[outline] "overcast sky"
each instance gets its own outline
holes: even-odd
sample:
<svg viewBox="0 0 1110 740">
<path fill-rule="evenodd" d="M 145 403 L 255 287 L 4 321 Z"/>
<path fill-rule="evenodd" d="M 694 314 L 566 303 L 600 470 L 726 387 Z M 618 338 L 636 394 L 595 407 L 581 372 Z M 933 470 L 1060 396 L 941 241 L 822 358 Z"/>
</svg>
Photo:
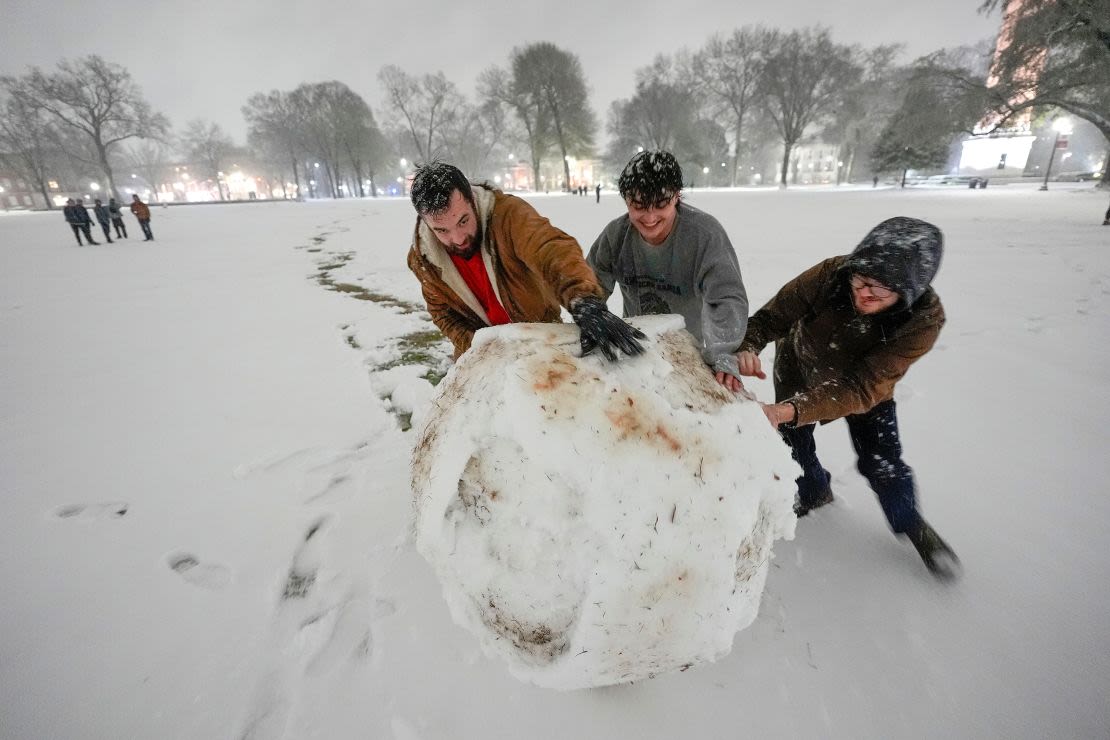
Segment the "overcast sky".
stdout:
<svg viewBox="0 0 1110 740">
<path fill-rule="evenodd" d="M 292 2 L 288 0 L 157 0 L 46 3 L 42 0 L 0 0 L 0 74 L 19 74 L 32 64 L 51 69 L 60 59 L 95 54 L 128 68 L 152 105 L 169 117 L 179 131 L 191 117 L 216 120 L 241 142 L 246 130 L 239 109 L 251 93 L 277 88 L 289 90 L 301 83 L 338 79 L 360 93 L 380 117 L 379 68 L 392 62 L 412 73 L 443 71 L 467 95 L 472 94 L 478 73 L 492 64 L 504 65 L 513 46 L 548 40 L 579 55 L 586 72 L 595 109 L 602 126 L 611 101 L 632 95 L 635 69 L 648 64 L 656 54 L 701 46 L 709 35 L 756 23 L 786 29 L 822 24 L 830 27 L 837 42 L 873 45 L 898 41 L 906 45 L 908 59 L 942 48 L 994 37 L 1000 22 L 997 15 L 985 17 L 976 12 L 981 0 L 923 0 L 910 4 L 878 0 L 676 0 L 654 3 L 623 0 L 472 3 L 425 0 Z"/>
</svg>

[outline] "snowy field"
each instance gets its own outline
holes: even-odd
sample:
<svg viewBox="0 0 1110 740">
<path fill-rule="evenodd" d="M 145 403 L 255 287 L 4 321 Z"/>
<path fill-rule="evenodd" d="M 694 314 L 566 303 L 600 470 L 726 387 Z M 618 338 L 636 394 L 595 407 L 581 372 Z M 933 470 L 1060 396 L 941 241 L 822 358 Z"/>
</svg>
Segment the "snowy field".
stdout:
<svg viewBox="0 0 1110 740">
<path fill-rule="evenodd" d="M 1099 227 L 1107 193 L 1056 184 L 1048 194 L 1026 185 L 980 189 L 694 192 L 688 200 L 721 219 L 736 246 L 754 310 L 788 279 L 826 256 L 848 252 L 880 219 L 903 214 L 935 221 L 946 234 L 946 256 L 935 284 L 950 319 L 935 350 L 914 367 L 897 392 L 907 460 L 916 470 L 924 513 L 962 557 L 966 576 L 953 586 L 933 581 L 910 546 L 893 538 L 855 465 L 843 422 L 820 429 L 817 442 L 839 499 L 798 524 L 796 540 L 777 543 L 759 617 L 719 663 L 633 685 L 564 693 L 522 685 L 452 621 L 430 568 L 412 547 L 408 460 L 414 435 L 383 397 L 432 368 L 418 286 L 403 264 L 415 219 L 406 200 L 255 204 L 153 210 L 154 243 L 132 239 L 79 250 L 60 214 L 0 214 L 0 738 L 173 738 L 206 739 L 473 738 L 1104 738 L 1110 735 L 1110 454 L 1110 227 Z M 587 246 L 622 203 L 609 193 L 602 198 L 536 197 L 537 208 Z M 769 380 L 748 385 L 770 400 Z"/>
</svg>

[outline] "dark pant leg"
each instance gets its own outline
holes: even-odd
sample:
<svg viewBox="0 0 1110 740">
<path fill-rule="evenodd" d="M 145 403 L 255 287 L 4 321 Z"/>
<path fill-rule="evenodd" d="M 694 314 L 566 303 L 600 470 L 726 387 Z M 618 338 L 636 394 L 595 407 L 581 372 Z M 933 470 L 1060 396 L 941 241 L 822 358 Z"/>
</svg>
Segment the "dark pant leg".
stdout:
<svg viewBox="0 0 1110 740">
<path fill-rule="evenodd" d="M 107 242 L 111 242 L 110 226 L 108 222 L 101 222 L 100 225 L 104 234 L 105 239 Z"/>
<path fill-rule="evenodd" d="M 876 494 L 891 527 L 895 533 L 905 532 L 916 524 L 919 518 L 916 507 L 915 487 L 912 469 L 902 460 L 902 450 L 897 422 L 895 401 L 890 400 L 881 403 L 866 413 L 846 417 L 852 442 L 858 457 L 857 467 L 861 475 L 865 477 Z"/>
<path fill-rule="evenodd" d="M 779 432 L 791 449 L 792 456 L 802 469 L 802 476 L 796 479 L 800 503 L 811 506 L 824 496 L 825 491 L 829 488 L 830 474 L 821 464 L 816 452 L 814 436 L 815 425 L 811 424 L 800 427 L 780 427 Z"/>
<path fill-rule="evenodd" d="M 149 220 L 140 220 L 139 222 L 142 230 L 146 239 L 153 240 L 153 236 Z"/>
<path fill-rule="evenodd" d="M 127 235 L 125 224 L 122 219 L 113 219 L 113 225 L 115 229 L 117 238 L 121 237 L 121 232 L 122 230 L 122 235 L 125 239 Z"/>
<path fill-rule="evenodd" d="M 91 222 L 87 223 L 82 223 L 81 227 L 87 240 L 91 243 L 94 241 L 92 236 L 91 227 Z"/>
<path fill-rule="evenodd" d="M 83 246 L 83 243 L 81 239 L 81 233 L 80 226 L 76 224 L 70 224 L 76 238 L 79 246 Z"/>
</svg>

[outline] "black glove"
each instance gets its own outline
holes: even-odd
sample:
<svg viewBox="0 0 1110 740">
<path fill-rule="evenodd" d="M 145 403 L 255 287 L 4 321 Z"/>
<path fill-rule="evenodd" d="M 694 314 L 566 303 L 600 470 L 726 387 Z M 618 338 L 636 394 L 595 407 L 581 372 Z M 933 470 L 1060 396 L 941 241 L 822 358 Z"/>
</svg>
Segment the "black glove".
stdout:
<svg viewBox="0 0 1110 740">
<path fill-rule="evenodd" d="M 616 349 L 629 356 L 641 354 L 645 350 L 636 339 L 646 339 L 646 335 L 610 312 L 601 298 L 594 296 L 584 296 L 575 300 L 570 307 L 570 313 L 580 329 L 582 356 L 588 355 L 595 349 L 600 348 L 605 357 L 610 361 L 617 361 Z"/>
</svg>

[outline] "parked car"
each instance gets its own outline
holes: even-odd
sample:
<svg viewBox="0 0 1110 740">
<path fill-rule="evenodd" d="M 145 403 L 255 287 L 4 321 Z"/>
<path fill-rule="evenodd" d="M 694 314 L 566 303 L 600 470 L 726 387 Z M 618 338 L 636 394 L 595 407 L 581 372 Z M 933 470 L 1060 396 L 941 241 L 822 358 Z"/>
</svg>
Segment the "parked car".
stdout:
<svg viewBox="0 0 1110 740">
<path fill-rule="evenodd" d="M 1060 182 L 1076 182 L 1095 181 L 1101 178 L 1101 172 L 1069 172 L 1057 175 L 1053 180 Z"/>
</svg>

